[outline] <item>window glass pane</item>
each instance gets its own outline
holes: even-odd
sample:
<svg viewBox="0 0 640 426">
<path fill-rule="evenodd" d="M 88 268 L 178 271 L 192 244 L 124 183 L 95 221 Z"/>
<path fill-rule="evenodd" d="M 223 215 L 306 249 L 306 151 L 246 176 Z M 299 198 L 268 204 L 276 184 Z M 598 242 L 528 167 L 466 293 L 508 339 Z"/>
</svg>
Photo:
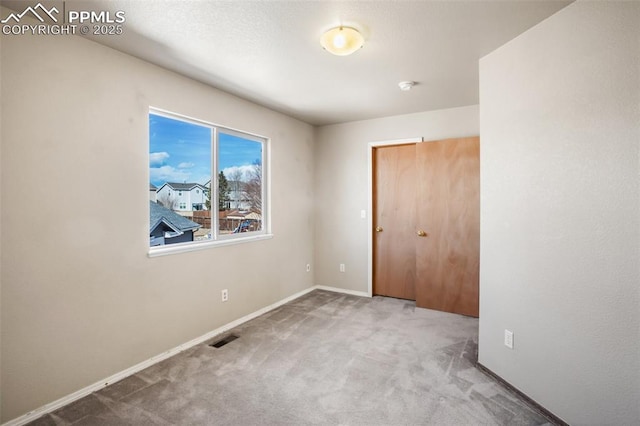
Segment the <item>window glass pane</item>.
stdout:
<svg viewBox="0 0 640 426">
<path fill-rule="evenodd" d="M 212 239 L 211 226 L 209 188 L 211 176 L 212 140 L 212 128 L 181 120 L 154 114 L 149 114 L 149 165 L 150 187 L 150 245 L 154 246 Z"/>
<path fill-rule="evenodd" d="M 259 231 L 263 230 L 263 191 L 262 187 L 263 177 L 262 161 L 263 157 L 263 143 L 222 131 L 218 135 L 218 186 L 219 231 L 220 235 Z"/>
</svg>

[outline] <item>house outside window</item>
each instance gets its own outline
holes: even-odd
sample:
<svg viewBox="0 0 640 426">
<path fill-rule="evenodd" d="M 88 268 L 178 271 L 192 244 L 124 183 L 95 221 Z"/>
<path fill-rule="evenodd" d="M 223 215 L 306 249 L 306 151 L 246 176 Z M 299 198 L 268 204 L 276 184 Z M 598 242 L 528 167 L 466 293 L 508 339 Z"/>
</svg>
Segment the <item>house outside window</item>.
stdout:
<svg viewBox="0 0 640 426">
<path fill-rule="evenodd" d="M 160 246 L 172 244 L 205 246 L 219 242 L 231 242 L 235 239 L 268 236 L 268 189 L 264 185 L 266 172 L 268 139 L 247 133 L 157 110 L 149 110 L 149 165 L 150 187 L 156 187 L 155 202 L 163 208 L 150 212 L 150 226 L 159 226 L 162 232 L 150 228 L 150 254 Z M 169 217 L 157 219 L 169 210 L 191 222 L 180 221 L 181 226 L 187 230 L 187 237 Z M 198 224 L 195 229 L 191 223 Z"/>
</svg>

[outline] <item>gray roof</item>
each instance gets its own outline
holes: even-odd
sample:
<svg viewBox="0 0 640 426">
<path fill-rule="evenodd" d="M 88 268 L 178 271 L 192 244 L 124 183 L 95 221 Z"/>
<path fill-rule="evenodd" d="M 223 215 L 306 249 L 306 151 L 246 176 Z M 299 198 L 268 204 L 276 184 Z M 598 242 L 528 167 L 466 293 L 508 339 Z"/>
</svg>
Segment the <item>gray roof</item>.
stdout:
<svg viewBox="0 0 640 426">
<path fill-rule="evenodd" d="M 150 191 L 153 190 L 157 190 L 157 188 L 154 184 L 150 183 L 149 185 L 150 185 L 149 187 Z"/>
<path fill-rule="evenodd" d="M 200 228 L 199 224 L 188 219 L 166 208 L 155 202 L 150 201 L 150 231 L 153 231 L 159 224 L 163 222 L 176 231 L 183 232 Z"/>
<path fill-rule="evenodd" d="M 198 187 L 203 189 L 207 189 L 201 184 L 197 183 L 181 183 L 167 182 L 162 186 L 166 185 L 170 186 L 173 189 L 179 191 L 188 191 L 194 188 L 194 187 Z"/>
</svg>

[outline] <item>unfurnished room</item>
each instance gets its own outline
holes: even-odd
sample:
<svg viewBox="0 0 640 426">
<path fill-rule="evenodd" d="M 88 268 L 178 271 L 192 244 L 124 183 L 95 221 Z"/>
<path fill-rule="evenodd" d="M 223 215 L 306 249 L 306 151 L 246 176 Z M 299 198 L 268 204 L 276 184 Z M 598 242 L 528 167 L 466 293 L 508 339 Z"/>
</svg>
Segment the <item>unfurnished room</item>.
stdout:
<svg viewBox="0 0 640 426">
<path fill-rule="evenodd" d="M 640 0 L 333 1 L 261 0 L 0 0 L 0 425 L 35 425 L 640 425 Z"/>
</svg>

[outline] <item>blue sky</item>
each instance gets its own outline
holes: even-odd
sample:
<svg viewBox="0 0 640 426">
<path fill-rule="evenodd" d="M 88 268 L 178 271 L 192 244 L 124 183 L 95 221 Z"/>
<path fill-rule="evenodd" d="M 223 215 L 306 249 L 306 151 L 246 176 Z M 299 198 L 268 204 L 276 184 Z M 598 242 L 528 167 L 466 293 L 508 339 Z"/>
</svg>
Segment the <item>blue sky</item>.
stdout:
<svg viewBox="0 0 640 426">
<path fill-rule="evenodd" d="M 211 178 L 211 130 L 210 128 L 157 115 L 149 114 L 149 150 L 150 182 L 159 187 L 166 182 L 192 182 L 205 183 Z M 220 132 L 219 137 L 219 168 L 224 171 L 227 178 L 233 171 L 238 170 L 242 173 L 255 161 L 261 159 L 261 143 L 226 134 Z"/>
</svg>

